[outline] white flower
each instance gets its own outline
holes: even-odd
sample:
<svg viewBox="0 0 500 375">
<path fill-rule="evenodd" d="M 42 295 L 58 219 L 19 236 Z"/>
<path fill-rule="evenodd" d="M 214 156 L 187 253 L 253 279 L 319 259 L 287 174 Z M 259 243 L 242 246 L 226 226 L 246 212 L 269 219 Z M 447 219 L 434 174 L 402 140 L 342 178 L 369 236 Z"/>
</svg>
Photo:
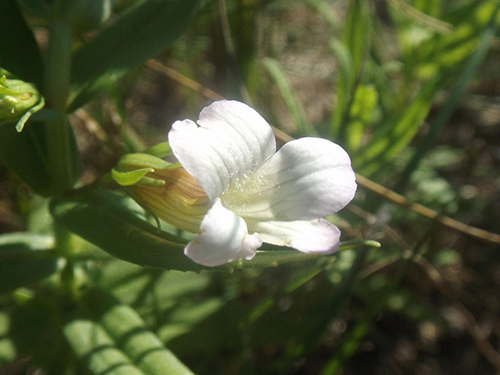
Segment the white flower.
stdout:
<svg viewBox="0 0 500 375">
<path fill-rule="evenodd" d="M 303 138 L 286 143 L 277 153 L 274 135 L 270 126 L 255 110 L 239 101 L 216 101 L 202 110 L 197 123 L 187 120 L 175 122 L 169 134 L 169 142 L 174 154 L 185 169 L 196 179 L 211 201 L 211 207 L 201 222 L 200 233 L 185 247 L 185 254 L 195 262 L 207 266 L 216 266 L 242 258 L 251 259 L 263 242 L 290 247 L 306 253 L 333 253 L 339 246 L 340 232 L 338 228 L 322 218 L 340 210 L 352 200 L 356 190 L 355 177 L 348 154 L 338 145 L 327 140 L 318 138 Z"/>
</svg>

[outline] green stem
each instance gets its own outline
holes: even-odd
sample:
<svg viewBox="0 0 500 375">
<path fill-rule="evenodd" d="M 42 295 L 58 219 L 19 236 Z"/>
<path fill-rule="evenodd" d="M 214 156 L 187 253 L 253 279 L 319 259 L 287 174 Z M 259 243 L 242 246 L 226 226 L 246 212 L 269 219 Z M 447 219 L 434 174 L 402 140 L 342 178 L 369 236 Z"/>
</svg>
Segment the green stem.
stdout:
<svg viewBox="0 0 500 375">
<path fill-rule="evenodd" d="M 75 285 L 74 264 L 72 259 L 73 255 L 73 248 L 72 243 L 73 235 L 61 225 L 54 223 L 53 227 L 55 242 L 55 251 L 58 257 L 65 259 L 65 264 L 60 274 L 60 279 L 62 288 L 66 294 L 73 295 L 76 289 Z"/>
<path fill-rule="evenodd" d="M 54 13 L 50 25 L 50 30 L 49 43 L 46 62 L 44 95 L 50 108 L 63 112 L 66 106 L 69 93 L 71 65 L 71 46 L 72 42 L 71 35 L 71 27 Z"/>
<path fill-rule="evenodd" d="M 57 195 L 72 187 L 73 183 L 73 167 L 71 149 L 69 142 L 70 138 L 70 126 L 66 118 L 62 117 L 61 119 L 46 122 L 46 139 L 48 151 L 49 172 L 50 172 L 55 195 Z"/>
<path fill-rule="evenodd" d="M 49 43 L 46 62 L 44 94 L 48 107 L 62 114 L 65 110 L 69 94 L 71 67 L 71 47 L 72 43 L 71 34 L 71 29 L 68 23 L 62 20 L 57 11 L 54 11 L 50 25 L 50 30 Z M 54 193 L 58 194 L 72 186 L 74 175 L 70 143 L 71 137 L 69 126 L 66 116 L 61 115 L 57 119 L 46 121 L 46 135 L 49 169 L 53 181 Z"/>
</svg>

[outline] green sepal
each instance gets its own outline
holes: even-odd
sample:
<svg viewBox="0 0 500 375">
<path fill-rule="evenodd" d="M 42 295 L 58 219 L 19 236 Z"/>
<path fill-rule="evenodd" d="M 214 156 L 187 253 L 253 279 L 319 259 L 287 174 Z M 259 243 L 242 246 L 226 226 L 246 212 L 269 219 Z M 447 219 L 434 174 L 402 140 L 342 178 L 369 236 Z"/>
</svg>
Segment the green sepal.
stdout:
<svg viewBox="0 0 500 375">
<path fill-rule="evenodd" d="M 142 152 L 153 156 L 154 156 L 158 158 L 164 158 L 173 155 L 173 152 L 168 142 L 163 142 L 161 143 L 153 146 L 149 148 Z"/>
<path fill-rule="evenodd" d="M 154 172 L 154 168 L 142 168 L 126 172 L 117 171 L 114 167 L 111 171 L 111 176 L 119 185 L 124 186 L 128 186 L 133 185 L 137 183 L 142 180 L 147 173 Z M 164 184 L 164 181 L 160 181 L 155 179 L 150 179 L 156 181 Z"/>
<path fill-rule="evenodd" d="M 163 170 L 171 168 L 176 165 L 163 160 L 158 157 L 148 153 L 131 153 L 123 156 L 112 170 L 111 172 L 111 176 L 120 186 L 128 186 L 136 184 L 140 184 L 152 186 L 160 186 L 164 185 L 165 181 L 156 178 L 146 177 L 147 173 L 152 173 L 156 170 Z M 165 153 L 166 149 L 163 143 L 145 151 L 154 150 L 151 152 L 161 155 Z"/>
<path fill-rule="evenodd" d="M 168 162 L 150 154 L 144 153 L 131 153 L 123 156 L 118 163 L 116 168 L 121 169 L 126 169 L 130 167 L 147 167 L 155 169 L 167 169 L 173 165 Z"/>
</svg>

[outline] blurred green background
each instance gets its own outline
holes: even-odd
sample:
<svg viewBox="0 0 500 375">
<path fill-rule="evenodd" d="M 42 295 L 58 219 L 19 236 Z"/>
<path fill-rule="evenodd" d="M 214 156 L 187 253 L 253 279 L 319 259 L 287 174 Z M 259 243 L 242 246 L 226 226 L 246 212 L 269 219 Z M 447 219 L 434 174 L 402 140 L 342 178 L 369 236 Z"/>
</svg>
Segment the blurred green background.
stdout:
<svg viewBox="0 0 500 375">
<path fill-rule="evenodd" d="M 66 10 L 64 1 L 0 0 L 0 38 L 0 66 L 20 79 L 35 84 L 45 98 L 46 107 L 32 116 L 22 133 L 16 133 L 12 123 L 0 126 L 0 374 L 171 374 L 173 370 L 148 365 L 145 358 L 158 352 L 157 365 L 173 354 L 195 374 L 448 374 L 479 375 L 500 373 L 499 235 L 500 211 L 500 75 L 499 2 L 495 0 L 204 0 L 174 1 L 156 0 L 76 1 L 80 8 Z M 382 248 L 361 247 L 342 251 L 337 255 L 265 268 L 245 268 L 227 272 L 185 272 L 144 267 L 110 257 L 106 241 L 96 241 L 86 232 L 64 227 L 74 200 L 60 196 L 68 188 L 90 184 L 109 172 L 124 153 L 141 151 L 164 140 L 174 120 L 197 117 L 201 108 L 220 97 L 242 100 L 253 106 L 275 127 L 294 137 L 321 136 L 340 144 L 350 153 L 356 173 L 465 226 L 423 218 L 418 209 L 398 206 L 390 193 L 361 181 L 354 203 L 330 219 L 343 230 L 342 240 L 377 240 Z M 61 143 L 48 144 L 38 134 L 58 121 Z M 121 196 L 118 203 L 131 211 L 139 209 Z M 58 144 L 67 148 L 53 153 Z"/>
</svg>

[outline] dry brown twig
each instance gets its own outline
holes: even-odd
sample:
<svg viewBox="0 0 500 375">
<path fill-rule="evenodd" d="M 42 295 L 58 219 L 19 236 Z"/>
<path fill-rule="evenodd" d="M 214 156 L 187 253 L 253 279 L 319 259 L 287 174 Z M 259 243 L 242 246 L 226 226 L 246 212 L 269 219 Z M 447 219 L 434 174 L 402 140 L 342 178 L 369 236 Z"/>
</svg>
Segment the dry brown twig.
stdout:
<svg viewBox="0 0 500 375">
<path fill-rule="evenodd" d="M 445 226 L 467 235 L 493 243 L 500 244 L 500 235 L 478 228 L 463 223 L 449 217 L 440 215 L 435 211 L 428 208 L 420 204 L 411 202 L 403 196 L 363 176 L 356 174 L 357 183 L 363 188 L 383 197 L 384 198 L 401 206 L 407 208 L 420 215 L 435 221 Z M 163 74 L 183 86 L 190 89 L 211 100 L 219 100 L 224 99 L 224 97 L 196 82 L 154 60 L 150 60 L 146 64 L 147 67 Z M 285 143 L 295 139 L 273 126 L 273 130 L 277 138 L 281 141 Z"/>
<path fill-rule="evenodd" d="M 473 237 L 500 245 L 500 235 L 467 225 L 451 218 L 440 215 L 436 212 L 420 204 L 411 202 L 403 196 L 356 173 L 357 183 L 362 187 L 388 200 L 450 228 Z M 439 270 L 418 254 L 414 258 L 414 262 L 421 266 L 426 275 L 460 312 L 466 322 L 466 326 L 479 349 L 492 365 L 500 372 L 500 355 L 490 344 L 472 315 L 455 295 L 447 283 L 446 279 L 440 274 Z M 190 89 L 211 100 L 220 100 L 225 98 L 213 91 L 173 70 L 151 59 L 145 65 L 151 69 L 161 73 L 185 87 Z M 379 264 L 365 270 L 361 276 L 366 277 L 391 265 L 402 257 L 396 255 Z M 279 129 L 273 127 L 273 131 L 278 139 L 284 143 L 295 139 Z M 391 237 L 395 238 L 400 245 L 404 242 L 392 228 L 386 226 Z M 373 221 L 377 220 L 375 216 L 365 212 L 364 217 Z"/>
<path fill-rule="evenodd" d="M 424 257 L 410 250 L 411 246 L 390 226 L 386 225 L 384 227 L 385 231 L 397 244 L 403 251 L 399 254 L 394 254 L 377 263 L 369 265 L 360 274 L 360 278 L 365 278 L 394 265 L 402 259 L 410 259 L 419 266 L 424 274 L 436 287 L 455 308 L 459 312 L 465 323 L 465 327 L 475 342 L 478 349 L 494 368 L 500 374 L 500 355 L 490 343 L 473 316 L 460 300 L 450 286 L 447 280 L 441 273 L 438 268 L 431 263 Z M 350 210 L 368 222 L 373 222 L 377 217 L 357 207 Z"/>
<path fill-rule="evenodd" d="M 437 288 L 451 303 L 459 311 L 465 322 L 465 327 L 474 340 L 478 348 L 484 356 L 490 363 L 494 367 L 496 372 L 500 374 L 500 354 L 496 351 L 488 340 L 473 316 L 465 307 L 449 285 L 445 278 L 441 274 L 438 268 L 437 268 L 424 257 L 418 255 L 414 257 L 414 262 L 420 266 L 427 278 L 431 280 Z"/>
</svg>

